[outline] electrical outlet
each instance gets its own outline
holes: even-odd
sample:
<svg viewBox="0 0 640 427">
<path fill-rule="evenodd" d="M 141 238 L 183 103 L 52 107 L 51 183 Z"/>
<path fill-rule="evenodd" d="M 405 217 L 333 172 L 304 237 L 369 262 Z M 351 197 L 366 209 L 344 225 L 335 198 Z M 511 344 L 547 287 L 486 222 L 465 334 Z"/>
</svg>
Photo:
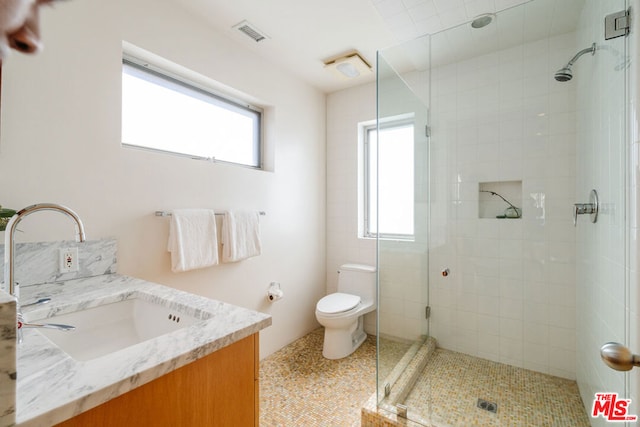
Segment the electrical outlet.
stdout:
<svg viewBox="0 0 640 427">
<path fill-rule="evenodd" d="M 79 270 L 78 259 L 78 247 L 73 247 L 71 248 L 66 248 L 60 249 L 59 256 L 59 273 L 76 272 Z"/>
</svg>

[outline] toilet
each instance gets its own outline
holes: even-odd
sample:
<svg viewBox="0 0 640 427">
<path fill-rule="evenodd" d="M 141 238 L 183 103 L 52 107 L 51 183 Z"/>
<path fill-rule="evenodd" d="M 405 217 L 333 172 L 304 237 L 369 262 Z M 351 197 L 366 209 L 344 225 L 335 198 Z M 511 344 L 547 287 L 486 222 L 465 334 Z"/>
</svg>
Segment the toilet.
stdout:
<svg viewBox="0 0 640 427">
<path fill-rule="evenodd" d="M 363 316 L 376 309 L 377 296 L 376 287 L 376 271 L 374 266 L 358 264 L 345 264 L 340 267 L 339 272 L 337 292 L 328 295 L 319 300 L 316 306 L 316 317 L 318 321 L 325 329 L 323 348 L 323 356 L 328 359 L 340 359 L 348 356 L 356 350 L 366 339 Z"/>
</svg>

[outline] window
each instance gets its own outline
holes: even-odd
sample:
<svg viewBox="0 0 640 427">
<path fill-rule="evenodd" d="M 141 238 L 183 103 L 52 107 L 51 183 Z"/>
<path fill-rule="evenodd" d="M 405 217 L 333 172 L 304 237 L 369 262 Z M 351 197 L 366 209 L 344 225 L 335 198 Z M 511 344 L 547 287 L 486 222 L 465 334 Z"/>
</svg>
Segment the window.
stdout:
<svg viewBox="0 0 640 427">
<path fill-rule="evenodd" d="M 363 127 L 364 146 L 364 237 L 377 237 L 391 239 L 401 239 L 412 240 L 414 236 L 414 124 L 412 119 L 396 119 L 388 121 L 381 122 L 377 132 L 375 125 Z"/>
<path fill-rule="evenodd" d="M 261 137 L 262 109 L 213 93 L 195 84 L 169 74 L 149 64 L 123 59 L 122 78 L 122 141 L 123 145 L 187 156 L 195 158 L 228 162 L 261 169 Z"/>
</svg>

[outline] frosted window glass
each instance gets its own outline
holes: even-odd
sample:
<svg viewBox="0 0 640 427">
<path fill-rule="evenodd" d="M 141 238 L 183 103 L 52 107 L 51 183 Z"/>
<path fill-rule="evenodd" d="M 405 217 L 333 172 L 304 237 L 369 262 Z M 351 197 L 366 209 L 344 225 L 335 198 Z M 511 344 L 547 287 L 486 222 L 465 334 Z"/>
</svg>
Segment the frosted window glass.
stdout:
<svg viewBox="0 0 640 427">
<path fill-rule="evenodd" d="M 185 83 L 135 65 L 124 63 L 122 77 L 122 143 L 127 145 L 184 155 L 201 159 L 211 159 L 254 167 L 260 167 L 260 138 L 261 112 L 248 106 L 244 106 Z"/>
<path fill-rule="evenodd" d="M 404 123 L 386 124 L 377 133 L 375 128 L 368 128 L 366 133 L 368 137 L 367 174 L 367 205 L 368 217 L 366 235 L 373 236 L 379 233 L 382 238 L 412 238 L 414 234 L 414 128 L 413 123 Z"/>
</svg>

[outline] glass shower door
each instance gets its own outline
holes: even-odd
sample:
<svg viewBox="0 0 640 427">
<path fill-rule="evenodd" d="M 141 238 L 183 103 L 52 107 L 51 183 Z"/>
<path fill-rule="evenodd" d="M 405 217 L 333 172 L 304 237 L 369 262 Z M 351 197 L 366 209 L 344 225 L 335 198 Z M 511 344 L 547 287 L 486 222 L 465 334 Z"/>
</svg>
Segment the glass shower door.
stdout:
<svg viewBox="0 0 640 427">
<path fill-rule="evenodd" d="M 379 275 L 378 344 L 378 406 L 393 413 L 398 411 L 398 404 L 402 405 L 412 374 L 406 368 L 421 350 L 429 334 L 427 317 L 428 297 L 428 180 L 429 176 L 428 157 L 428 60 L 429 38 L 425 37 L 399 47 L 377 53 L 377 147 L 371 168 L 377 171 L 377 218 L 370 219 L 376 223 Z"/>
</svg>

